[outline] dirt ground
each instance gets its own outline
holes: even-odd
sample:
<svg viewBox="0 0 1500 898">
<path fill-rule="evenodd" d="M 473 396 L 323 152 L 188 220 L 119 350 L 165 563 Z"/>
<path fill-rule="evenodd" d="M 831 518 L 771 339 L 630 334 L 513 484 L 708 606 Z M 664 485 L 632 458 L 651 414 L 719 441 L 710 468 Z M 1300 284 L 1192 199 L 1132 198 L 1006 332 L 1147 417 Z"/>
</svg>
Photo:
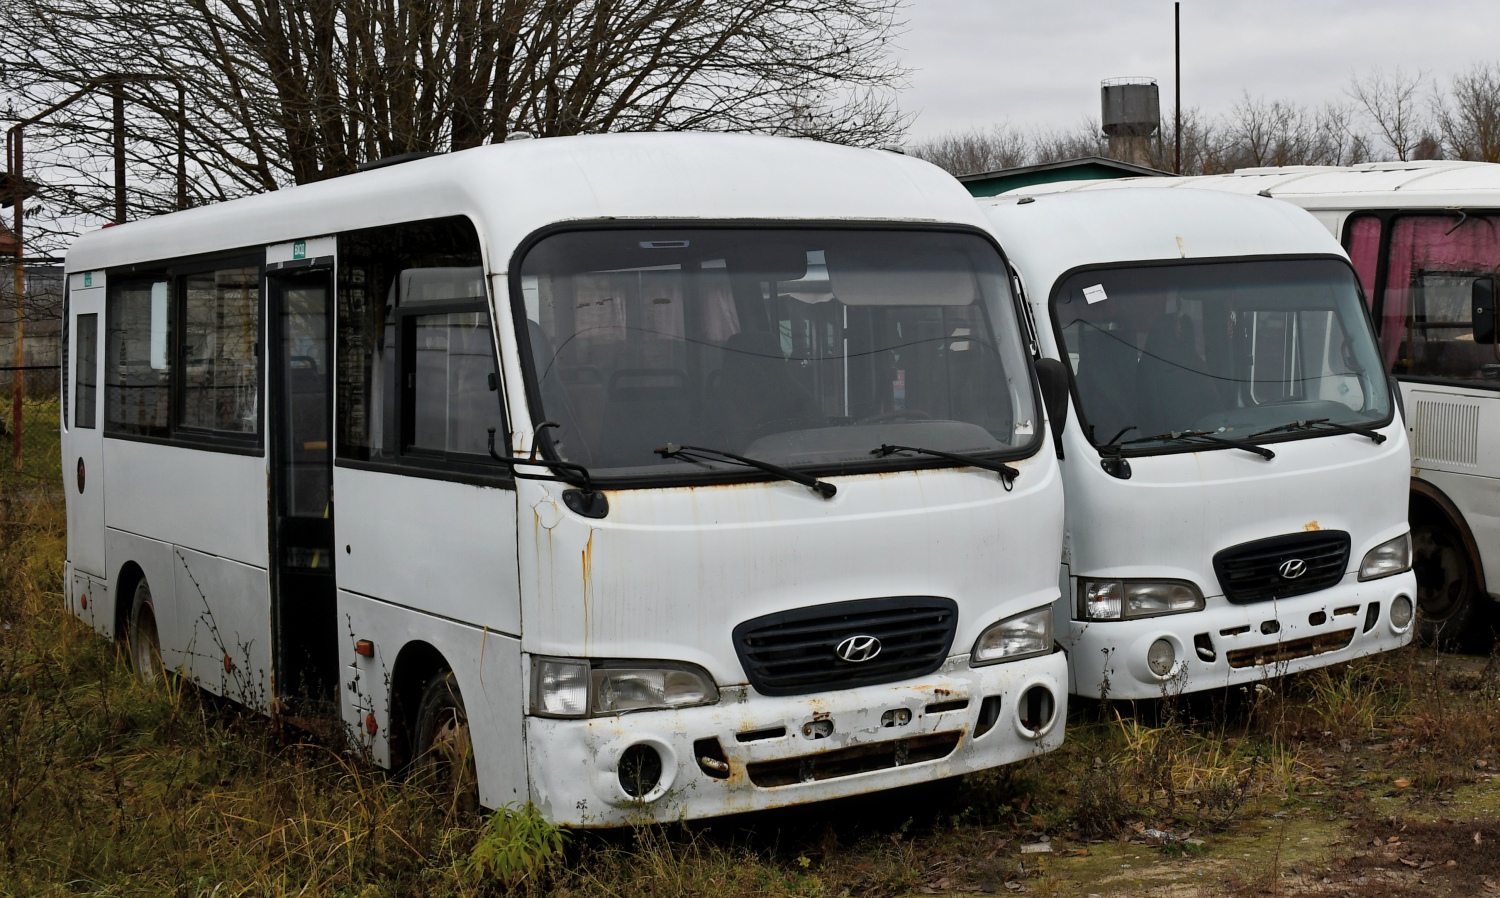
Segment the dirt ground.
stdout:
<svg viewBox="0 0 1500 898">
<path fill-rule="evenodd" d="M 1493 728 L 1499 698 L 1492 687 L 1498 665 L 1485 657 L 1431 654 L 1414 662 L 1415 674 L 1443 687 L 1443 706 L 1402 721 L 1379 722 L 1364 738 L 1331 730 L 1284 733 L 1296 745 L 1294 778 L 1284 795 L 1268 790 L 1219 828 L 1198 829 L 1170 815 L 1125 820 L 1115 836 L 1085 838 L 1081 832 L 1034 831 L 1015 839 L 1003 832 L 978 852 L 937 858 L 914 891 L 919 894 L 1023 893 L 1106 898 L 1179 898 L 1183 896 L 1500 896 L 1500 737 Z"/>
</svg>

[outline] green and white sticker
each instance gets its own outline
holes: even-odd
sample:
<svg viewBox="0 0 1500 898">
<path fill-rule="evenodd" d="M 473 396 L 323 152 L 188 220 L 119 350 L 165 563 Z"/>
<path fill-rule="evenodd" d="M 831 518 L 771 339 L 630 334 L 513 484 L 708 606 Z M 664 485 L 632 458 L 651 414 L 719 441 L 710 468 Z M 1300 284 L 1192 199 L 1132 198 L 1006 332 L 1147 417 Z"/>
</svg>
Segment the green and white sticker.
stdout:
<svg viewBox="0 0 1500 898">
<path fill-rule="evenodd" d="M 306 240 L 298 240 L 293 243 L 292 248 L 292 258 L 295 260 L 305 259 L 307 252 Z"/>
</svg>

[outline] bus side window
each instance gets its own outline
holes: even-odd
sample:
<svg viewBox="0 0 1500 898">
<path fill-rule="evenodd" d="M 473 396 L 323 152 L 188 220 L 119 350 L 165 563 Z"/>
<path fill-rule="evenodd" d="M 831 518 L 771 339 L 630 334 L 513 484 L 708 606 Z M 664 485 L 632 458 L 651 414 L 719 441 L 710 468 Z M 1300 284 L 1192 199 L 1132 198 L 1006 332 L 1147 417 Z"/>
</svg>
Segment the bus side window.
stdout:
<svg viewBox="0 0 1500 898">
<path fill-rule="evenodd" d="M 1438 215 L 1415 215 L 1396 218 L 1391 227 L 1389 258 L 1381 314 L 1381 345 L 1387 367 L 1398 374 L 1460 382 L 1493 382 L 1500 379 L 1500 354 L 1494 346 L 1474 342 L 1470 290 L 1475 277 L 1500 271 L 1500 215 L 1468 215 L 1461 219 L 1454 212 Z"/>
<path fill-rule="evenodd" d="M 79 314 L 77 321 L 77 344 L 74 397 L 74 427 L 92 430 L 96 426 L 96 403 L 98 328 L 98 314 Z"/>
<path fill-rule="evenodd" d="M 245 434 L 256 433 L 258 424 L 259 369 L 258 344 L 260 325 L 260 268 L 252 266 L 198 272 L 179 279 L 183 295 L 182 396 L 178 424 L 187 428 Z"/>
<path fill-rule="evenodd" d="M 336 379 L 338 414 L 336 448 L 339 458 L 428 466 L 450 461 L 463 465 L 488 464 L 489 429 L 494 428 L 499 451 L 505 451 L 506 433 L 488 291 L 477 234 L 468 219 L 457 217 L 346 232 L 339 236 L 339 260 Z"/>
<path fill-rule="evenodd" d="M 168 282 L 162 279 L 142 281 L 111 281 L 106 313 L 105 428 L 107 432 L 165 437 L 169 432 L 169 393 L 171 368 L 167 345 L 171 314 L 168 299 Z"/>
</svg>

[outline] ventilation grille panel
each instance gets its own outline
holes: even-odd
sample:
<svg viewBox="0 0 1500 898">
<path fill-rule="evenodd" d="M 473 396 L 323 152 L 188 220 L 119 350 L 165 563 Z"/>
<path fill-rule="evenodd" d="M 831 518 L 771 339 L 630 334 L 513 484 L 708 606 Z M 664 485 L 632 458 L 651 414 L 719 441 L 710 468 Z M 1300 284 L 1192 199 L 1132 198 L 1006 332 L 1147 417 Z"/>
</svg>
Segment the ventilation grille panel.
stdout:
<svg viewBox="0 0 1500 898">
<path fill-rule="evenodd" d="M 1477 466 L 1479 443 L 1479 406 L 1475 404 L 1449 401 L 1417 400 L 1414 404 L 1413 422 L 1414 426 L 1413 454 L 1414 460 L 1440 462 L 1463 466 Z"/>
</svg>

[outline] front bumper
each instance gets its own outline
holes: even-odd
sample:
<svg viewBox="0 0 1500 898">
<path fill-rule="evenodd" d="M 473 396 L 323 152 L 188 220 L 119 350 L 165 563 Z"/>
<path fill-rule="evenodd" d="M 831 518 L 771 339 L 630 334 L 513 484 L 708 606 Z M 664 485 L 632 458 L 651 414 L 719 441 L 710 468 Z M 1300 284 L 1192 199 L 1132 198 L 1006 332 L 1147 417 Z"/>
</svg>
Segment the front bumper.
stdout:
<svg viewBox="0 0 1500 898">
<path fill-rule="evenodd" d="M 765 697 L 744 686 L 722 688 L 719 704 L 671 711 L 654 711 L 583 720 L 526 717 L 528 755 L 533 802 L 555 823 L 580 827 L 602 827 L 709 817 L 799 804 L 899 787 L 999 766 L 1055 749 L 1062 743 L 1066 710 L 1067 660 L 1064 652 L 972 669 L 966 655 L 952 656 L 939 672 L 919 680 L 791 697 Z M 621 758 L 634 746 L 645 746 L 660 758 L 660 778 L 633 798 L 621 783 Z"/>
<path fill-rule="evenodd" d="M 1303 596 L 1242 605 L 1231 604 L 1221 596 L 1210 598 L 1205 610 L 1131 621 L 1071 621 L 1063 641 L 1070 656 L 1070 693 L 1094 698 L 1146 699 L 1260 681 L 1270 677 L 1322 667 L 1404 646 L 1412 640 L 1413 625 L 1398 630 L 1390 622 L 1391 601 L 1401 594 L 1416 602 L 1415 574 L 1410 572 L 1361 583 L 1350 573 L 1336 586 Z M 1168 676 L 1158 676 L 1147 666 L 1147 650 L 1157 639 L 1166 639 L 1172 646 L 1178 663 Z M 1209 651 L 1199 654 L 1206 637 Z"/>
</svg>

